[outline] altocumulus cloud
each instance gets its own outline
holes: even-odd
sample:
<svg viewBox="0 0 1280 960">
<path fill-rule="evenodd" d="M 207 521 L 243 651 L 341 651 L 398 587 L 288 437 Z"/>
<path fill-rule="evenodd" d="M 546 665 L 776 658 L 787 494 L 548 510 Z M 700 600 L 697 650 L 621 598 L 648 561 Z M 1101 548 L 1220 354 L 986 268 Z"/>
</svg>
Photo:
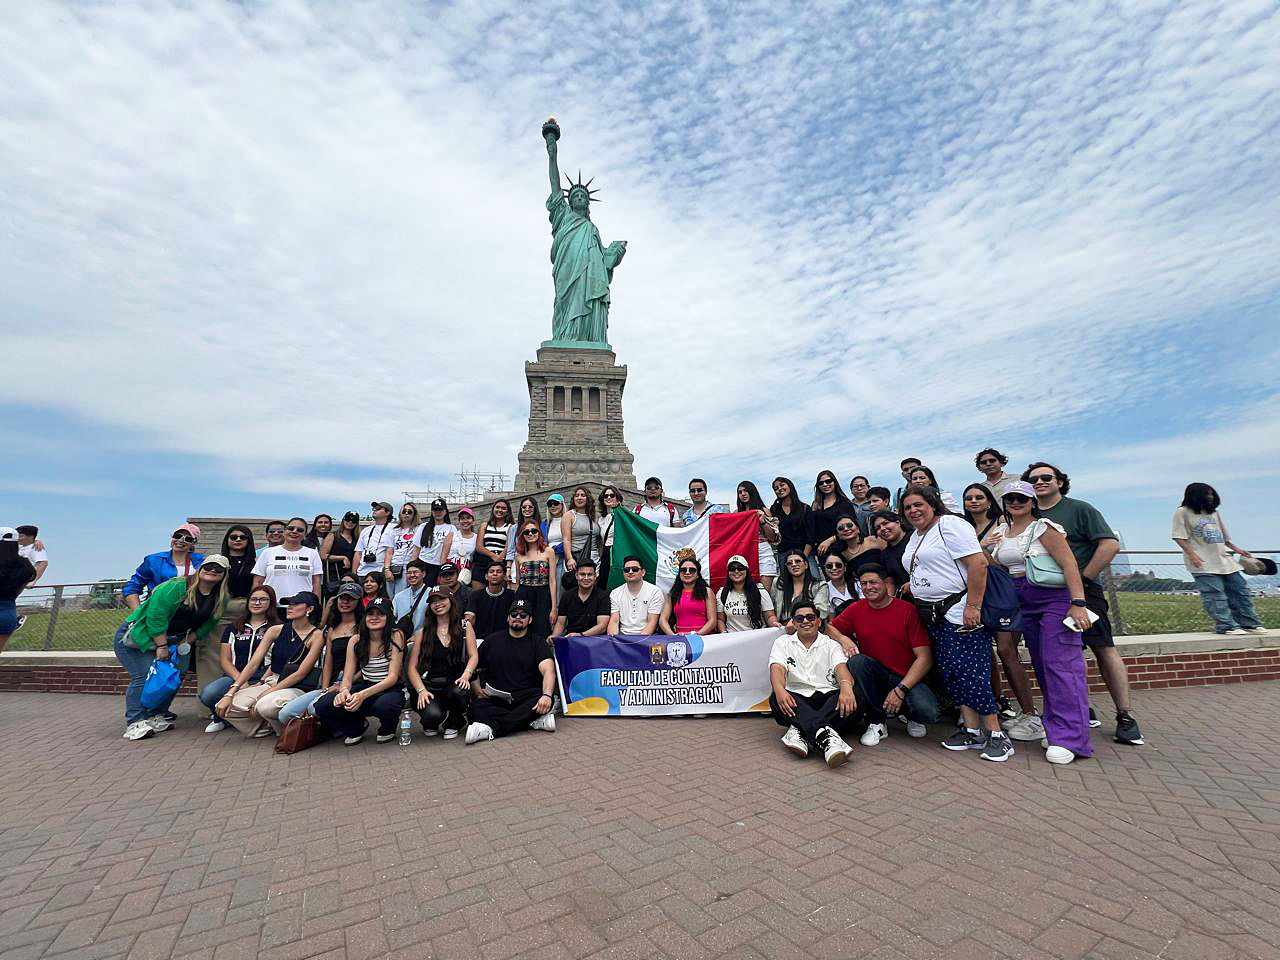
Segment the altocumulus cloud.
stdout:
<svg viewBox="0 0 1280 960">
<path fill-rule="evenodd" d="M 633 374 L 627 390 L 628 438 L 644 472 L 700 469 L 727 482 L 783 461 L 798 477 L 825 464 L 895 463 L 898 453 L 925 450 L 935 466 L 971 473 L 971 451 L 990 439 L 1069 457 L 1088 434 L 1100 487 L 1130 485 L 1117 458 L 1133 443 L 1174 469 L 1195 469 L 1185 451 L 1255 443 L 1262 477 L 1279 469 L 1265 396 L 1244 404 L 1226 387 L 1275 363 L 1274 344 L 1259 347 L 1276 300 L 1280 14 L 1271 3 L 1072 4 L 1051 8 L 890 4 L 704 7 L 685 4 L 602 5 L 597 18 L 576 5 L 195 4 L 22 5 L 0 23 L 0 192 L 6 241 L 0 255 L 6 339 L 35 380 L 55 385 L 40 402 L 123 433 L 147 447 L 264 464 L 235 487 L 339 498 L 366 492 L 365 450 L 385 451 L 400 487 L 438 480 L 462 461 L 509 470 L 523 438 L 523 364 L 549 327 L 545 160 L 537 126 L 551 112 L 562 120 L 561 168 L 594 176 L 603 201 L 593 214 L 605 240 L 628 239 L 629 255 L 615 277 L 611 341 Z M 156 413 L 156 388 L 182 369 L 226 385 L 220 415 L 196 429 Z M 335 443 L 303 443 L 276 457 L 282 435 L 323 439 L 354 432 L 349 474 L 334 476 Z M 1188 345 L 1209 325 L 1241 346 L 1207 365 Z M 24 400 L 22 385 L 0 380 L 0 403 Z"/>
</svg>

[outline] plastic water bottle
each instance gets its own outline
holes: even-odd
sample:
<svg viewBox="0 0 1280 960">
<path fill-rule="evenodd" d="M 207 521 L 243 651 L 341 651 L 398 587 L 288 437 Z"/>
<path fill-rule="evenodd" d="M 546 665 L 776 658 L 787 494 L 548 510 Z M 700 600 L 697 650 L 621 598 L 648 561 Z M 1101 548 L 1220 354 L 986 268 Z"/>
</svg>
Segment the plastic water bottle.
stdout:
<svg viewBox="0 0 1280 960">
<path fill-rule="evenodd" d="M 398 725 L 398 744 L 401 746 L 407 746 L 411 744 L 412 734 L 412 718 L 410 709 L 406 709 L 402 711 Z"/>
</svg>

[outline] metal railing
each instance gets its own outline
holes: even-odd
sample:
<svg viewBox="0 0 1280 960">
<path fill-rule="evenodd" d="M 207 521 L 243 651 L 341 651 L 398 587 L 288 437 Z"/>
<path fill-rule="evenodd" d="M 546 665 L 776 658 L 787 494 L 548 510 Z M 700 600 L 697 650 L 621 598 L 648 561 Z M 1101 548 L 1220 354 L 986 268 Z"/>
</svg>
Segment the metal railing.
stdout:
<svg viewBox="0 0 1280 960">
<path fill-rule="evenodd" d="M 1140 635 L 1213 631 L 1214 624 L 1205 611 L 1198 592 L 1177 550 L 1122 550 L 1103 579 L 1110 606 L 1113 627 L 1117 635 Z M 18 613 L 26 622 L 10 637 L 6 651 L 110 651 L 115 633 L 128 611 L 120 592 L 124 579 L 91 583 L 39 584 L 21 594 L 17 601 Z M 1254 609 L 1265 627 L 1280 628 L 1280 577 L 1246 577 Z M 1254 553 L 1280 559 L 1280 551 L 1266 550 Z"/>
</svg>

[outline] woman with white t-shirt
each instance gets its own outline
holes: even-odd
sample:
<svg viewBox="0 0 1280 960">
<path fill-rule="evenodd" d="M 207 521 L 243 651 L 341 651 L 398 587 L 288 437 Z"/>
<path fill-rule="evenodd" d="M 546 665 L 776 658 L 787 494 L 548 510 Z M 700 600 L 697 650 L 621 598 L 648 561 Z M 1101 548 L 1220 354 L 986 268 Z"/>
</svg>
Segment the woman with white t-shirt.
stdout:
<svg viewBox="0 0 1280 960">
<path fill-rule="evenodd" d="M 278 546 L 264 548 L 258 557 L 253 569 L 255 588 L 265 584 L 272 587 L 282 605 L 279 611 L 282 621 L 287 616 L 283 606 L 284 599 L 307 591 L 320 596 L 324 566 L 316 549 L 301 545 L 309 527 L 303 518 L 293 517 L 285 523 L 284 542 Z"/>
<path fill-rule="evenodd" d="M 991 632 L 982 625 L 981 612 L 988 563 L 971 525 L 960 517 L 949 514 L 934 487 L 912 483 L 901 498 L 903 514 L 914 529 L 901 558 L 909 576 L 912 601 L 930 635 L 936 663 L 951 699 L 960 707 L 964 726 L 941 744 L 950 751 L 980 750 L 984 759 L 1002 763 L 1015 753 L 1013 745 L 999 724 L 990 677 Z"/>
<path fill-rule="evenodd" d="M 849 583 L 847 579 L 848 566 L 840 552 L 832 551 L 827 554 L 822 561 L 823 572 L 827 582 L 827 592 L 831 618 L 835 617 L 844 607 L 860 598 L 855 584 Z"/>
<path fill-rule="evenodd" d="M 474 511 L 469 507 L 462 507 L 459 511 L 457 530 L 453 539 L 449 558 L 458 568 L 459 583 L 470 584 L 473 579 L 473 559 L 477 550 L 478 534 L 474 527 Z"/>
<path fill-rule="evenodd" d="M 717 622 L 717 633 L 736 632 L 780 626 L 771 595 L 751 579 L 746 558 L 740 555 L 734 555 L 727 561 L 727 583 L 716 596 Z"/>
<path fill-rule="evenodd" d="M 1182 551 L 1185 566 L 1195 582 L 1206 612 L 1215 623 L 1216 633 L 1223 634 L 1264 633 L 1242 574 L 1242 565 L 1228 550 L 1248 559 L 1253 555 L 1234 545 L 1218 512 L 1220 497 L 1211 485 L 1196 482 L 1186 486 L 1183 500 L 1173 517 L 1172 538 Z"/>
<path fill-rule="evenodd" d="M 457 529 L 451 521 L 446 501 L 438 497 L 430 505 L 431 517 L 421 526 L 417 547 L 411 559 L 419 559 L 427 565 L 424 583 L 429 588 L 436 583 L 440 567 L 451 555 L 453 540 L 457 533 Z"/>
<path fill-rule="evenodd" d="M 1047 746 L 1046 760 L 1062 764 L 1093 755 L 1090 733 L 1088 692 L 1084 661 L 1080 651 L 1080 634 L 1090 626 L 1079 569 L 1065 537 L 1065 530 L 1058 524 L 1041 516 L 1033 486 L 1025 481 L 1013 480 L 1004 485 L 1003 518 L 992 533 L 991 558 L 1009 571 L 1018 597 L 1026 643 L 1041 690 L 1043 702 L 1042 720 Z M 1029 568 L 1035 557 L 1051 560 L 1040 575 Z M 1061 586 L 1033 582 L 1033 576 L 1061 582 Z M 1064 621 L 1074 624 L 1074 634 Z"/>
<path fill-rule="evenodd" d="M 354 554 L 355 568 L 354 572 L 361 577 L 372 571 L 384 572 L 386 555 L 392 549 L 388 533 L 391 523 L 392 507 L 387 501 L 371 503 L 374 523 L 364 529 L 357 539 Z"/>
<path fill-rule="evenodd" d="M 405 586 L 404 569 L 413 558 L 420 532 L 419 517 L 417 507 L 412 503 L 405 503 L 400 510 L 397 522 L 389 530 L 387 535 L 391 538 L 391 547 L 384 559 L 384 575 L 386 580 L 388 596 L 393 597 Z"/>
<path fill-rule="evenodd" d="M 775 551 L 781 539 L 778 519 L 772 515 L 765 505 L 756 485 L 752 481 L 744 480 L 737 486 L 735 512 L 755 510 L 759 521 L 758 560 L 758 569 L 761 585 L 766 592 L 771 592 L 778 573 L 777 556 Z"/>
</svg>

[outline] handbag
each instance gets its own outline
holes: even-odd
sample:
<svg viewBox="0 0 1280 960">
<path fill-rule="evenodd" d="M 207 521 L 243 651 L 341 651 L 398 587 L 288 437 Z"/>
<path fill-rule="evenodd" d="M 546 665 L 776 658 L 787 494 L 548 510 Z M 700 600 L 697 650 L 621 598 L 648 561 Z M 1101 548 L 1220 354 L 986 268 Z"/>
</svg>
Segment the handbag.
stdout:
<svg viewBox="0 0 1280 960">
<path fill-rule="evenodd" d="M 318 742 L 320 723 L 316 716 L 308 714 L 292 718 L 278 737 L 274 748 L 276 753 L 291 754 L 310 748 Z"/>
<path fill-rule="evenodd" d="M 966 595 L 967 591 L 961 591 L 938 600 L 929 601 L 920 599 L 912 595 L 910 599 L 925 627 L 930 628 L 939 623 L 956 603 Z"/>
<path fill-rule="evenodd" d="M 420 588 L 418 595 L 413 602 L 408 612 L 397 620 L 395 624 L 395 629 L 401 632 L 406 639 L 410 638 L 416 632 L 413 625 L 414 615 L 418 606 L 421 601 L 431 590 L 425 586 Z"/>
<path fill-rule="evenodd" d="M 577 590 L 576 571 L 567 570 L 562 574 L 560 584 L 562 591 Z M 582 550 L 573 554 L 575 564 L 579 564 L 591 558 L 591 538 L 589 535 Z"/>
<path fill-rule="evenodd" d="M 1022 629 L 1020 607 L 1012 577 L 1004 568 L 995 563 L 990 563 L 987 568 L 987 579 L 982 608 L 982 622 L 992 630 L 999 632 L 1008 632 Z"/>
<path fill-rule="evenodd" d="M 1031 584 L 1038 587 L 1066 587 L 1065 576 L 1060 566 L 1049 553 L 1030 554 L 1031 547 L 1039 537 L 1034 524 L 1024 557 L 1026 580 Z"/>
<path fill-rule="evenodd" d="M 164 705 L 171 701 L 181 684 L 181 673 L 169 660 L 157 660 L 152 662 L 143 686 L 141 697 L 141 703 L 143 707 L 150 710 Z"/>
</svg>

